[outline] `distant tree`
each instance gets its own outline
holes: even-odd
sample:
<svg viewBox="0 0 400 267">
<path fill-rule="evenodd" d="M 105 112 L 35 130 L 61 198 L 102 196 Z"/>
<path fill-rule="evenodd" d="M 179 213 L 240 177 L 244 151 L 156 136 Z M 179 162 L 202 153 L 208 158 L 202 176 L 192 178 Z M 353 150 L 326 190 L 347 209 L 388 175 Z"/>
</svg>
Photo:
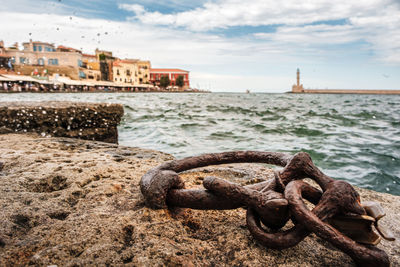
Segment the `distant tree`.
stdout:
<svg viewBox="0 0 400 267">
<path fill-rule="evenodd" d="M 101 61 L 106 60 L 106 57 L 104 53 L 103 53 L 99 55 L 99 60 Z"/>
<path fill-rule="evenodd" d="M 184 86 L 184 77 L 181 75 L 177 77 L 176 82 L 175 84 L 177 85 L 175 86 L 182 87 Z"/>
<path fill-rule="evenodd" d="M 160 87 L 165 88 L 169 86 L 170 84 L 170 80 L 168 75 L 163 75 L 160 79 Z"/>
</svg>

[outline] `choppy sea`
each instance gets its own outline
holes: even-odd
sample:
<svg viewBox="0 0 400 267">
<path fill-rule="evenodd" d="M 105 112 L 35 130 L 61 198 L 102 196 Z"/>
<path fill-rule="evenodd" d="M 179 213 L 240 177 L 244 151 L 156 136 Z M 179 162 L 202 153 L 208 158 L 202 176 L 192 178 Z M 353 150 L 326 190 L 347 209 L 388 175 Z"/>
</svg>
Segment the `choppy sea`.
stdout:
<svg viewBox="0 0 400 267">
<path fill-rule="evenodd" d="M 355 185 L 400 196 L 400 96 L 374 95 L 324 95 L 260 94 L 212 93 L 208 94 L 160 93 L 112 93 L 48 94 L 22 93 L 20 94 L 0 94 L 0 101 L 28 101 L 59 100 L 120 103 L 124 105 L 125 114 L 119 129 L 119 144 L 127 146 L 134 146 L 164 151 L 172 154 L 178 158 L 206 153 L 239 150 L 277 151 L 295 153 L 301 151 L 308 152 L 317 166 L 328 175 L 334 178 L 346 180 Z"/>
</svg>

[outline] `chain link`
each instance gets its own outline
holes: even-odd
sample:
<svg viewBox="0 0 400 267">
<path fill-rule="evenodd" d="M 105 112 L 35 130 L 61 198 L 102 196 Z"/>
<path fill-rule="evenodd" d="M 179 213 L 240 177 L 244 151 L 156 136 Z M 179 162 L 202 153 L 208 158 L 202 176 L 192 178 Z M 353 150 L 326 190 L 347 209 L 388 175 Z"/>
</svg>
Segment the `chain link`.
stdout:
<svg viewBox="0 0 400 267">
<path fill-rule="evenodd" d="M 341 224 L 342 220 L 349 220 L 356 218 L 356 223 L 369 221 L 377 226 L 377 221 L 384 215 L 372 212 L 366 213 L 372 209 L 365 209 L 360 202 L 360 196 L 350 184 L 346 182 L 332 179 L 323 173 L 315 166 L 307 153 L 301 152 L 293 156 L 286 153 L 247 151 L 229 152 L 209 154 L 167 162 L 147 172 L 141 179 L 140 186 L 147 206 L 154 209 L 165 208 L 169 206 L 206 210 L 220 210 L 242 208 L 247 209 L 246 220 L 248 228 L 253 237 L 264 246 L 274 249 L 282 249 L 295 246 L 311 233 L 315 234 L 349 255 L 358 266 L 390 266 L 388 255 L 383 251 L 374 246 L 361 244 L 360 242 L 371 244 L 379 242 L 380 236 L 375 237 L 371 227 L 365 231 L 363 240 L 352 240 L 352 231 L 347 231 L 345 223 Z M 274 179 L 251 185 L 241 186 L 216 177 L 208 176 L 203 181 L 204 189 L 185 189 L 184 182 L 177 173 L 196 168 L 212 165 L 253 162 L 277 165 L 285 168 L 279 171 L 274 171 Z M 285 225 L 290 219 L 295 225 L 289 230 L 276 232 Z M 323 191 L 301 180 L 305 178 L 310 178 L 316 182 Z M 335 220 L 337 228 L 341 228 L 348 235 L 344 234 L 329 223 L 331 219 Z M 310 211 L 305 204 L 304 199 L 312 203 L 316 206 Z M 273 230 L 269 233 L 261 224 Z M 390 240 L 395 240 L 390 236 L 382 236 Z M 353 238 L 357 239 L 357 232 Z"/>
</svg>

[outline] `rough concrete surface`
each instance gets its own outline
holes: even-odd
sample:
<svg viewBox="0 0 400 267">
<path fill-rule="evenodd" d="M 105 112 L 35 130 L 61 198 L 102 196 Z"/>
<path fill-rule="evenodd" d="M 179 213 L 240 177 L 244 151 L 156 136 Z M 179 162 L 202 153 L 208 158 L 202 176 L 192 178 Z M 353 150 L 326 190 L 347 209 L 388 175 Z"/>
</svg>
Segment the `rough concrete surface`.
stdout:
<svg viewBox="0 0 400 267">
<path fill-rule="evenodd" d="M 102 141 L 112 143 L 118 143 L 118 134 L 117 127 L 124 113 L 122 105 L 118 104 L 88 103 L 58 101 L 28 102 L 0 102 L 0 133 L 11 132 L 35 132 L 45 136 L 68 137 L 78 138 L 88 140 Z"/>
<path fill-rule="evenodd" d="M 153 210 L 146 208 L 138 186 L 141 176 L 149 169 L 167 160 L 173 159 L 170 155 L 155 151 L 124 147 L 105 143 L 63 138 L 45 138 L 31 134 L 0 134 L 0 208 L 0 266 L 21 265 L 33 265 L 84 266 L 88 265 L 171 266 L 353 266 L 349 257 L 314 235 L 309 236 L 297 246 L 280 251 L 265 248 L 255 242 L 246 227 L 244 210 L 216 211 L 172 210 Z M 267 166 L 256 164 L 240 164 L 205 168 L 181 174 L 189 187 L 200 186 L 204 176 L 213 175 L 243 184 L 255 182 L 273 177 Z M 388 214 L 381 222 L 400 237 L 400 197 L 359 189 L 363 199 L 379 201 Z M 388 253 L 393 266 L 400 266 L 400 250 L 399 241 L 393 242 L 383 241 L 378 245 Z"/>
</svg>

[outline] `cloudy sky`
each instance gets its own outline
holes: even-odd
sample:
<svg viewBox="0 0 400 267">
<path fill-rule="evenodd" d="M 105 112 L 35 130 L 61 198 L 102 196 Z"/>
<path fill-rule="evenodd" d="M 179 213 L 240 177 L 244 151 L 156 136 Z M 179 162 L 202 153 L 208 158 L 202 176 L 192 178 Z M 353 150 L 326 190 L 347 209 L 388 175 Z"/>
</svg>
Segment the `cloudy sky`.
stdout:
<svg viewBox="0 0 400 267">
<path fill-rule="evenodd" d="M 242 92 L 247 89 L 256 92 L 286 92 L 295 81 L 295 71 L 298 66 L 302 74 L 302 82 L 305 88 L 356 89 L 400 89 L 400 0 L 306 0 L 302 1 L 294 0 L 277 1 L 271 0 L 201 0 L 197 1 L 181 0 L 34 0 L 3 0 L 0 9 L 0 37 L 7 45 L 32 39 L 79 48 L 88 53 L 93 53 L 95 48 L 111 50 L 117 57 L 150 59 L 154 68 L 174 67 L 189 70 L 193 87 L 218 91 Z"/>
</svg>

